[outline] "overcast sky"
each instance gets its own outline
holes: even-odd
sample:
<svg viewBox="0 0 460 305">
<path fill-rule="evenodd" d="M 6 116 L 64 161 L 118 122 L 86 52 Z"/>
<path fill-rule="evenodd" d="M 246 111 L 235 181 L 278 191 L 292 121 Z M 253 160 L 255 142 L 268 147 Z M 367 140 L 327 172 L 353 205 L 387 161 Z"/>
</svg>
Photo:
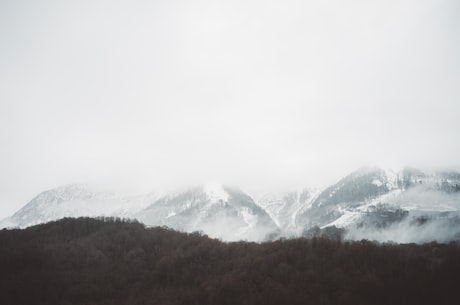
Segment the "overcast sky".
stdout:
<svg viewBox="0 0 460 305">
<path fill-rule="evenodd" d="M 368 1 L 234 1 L 124 1 L 0 0 L 0 218 L 11 215 L 40 191 L 69 183 L 89 183 L 119 188 L 124 191 L 138 192 L 212 180 L 238 185 L 244 190 L 257 193 L 284 188 L 326 184 L 363 165 L 401 166 L 406 165 L 460 169 L 460 1 L 401 0 Z"/>
</svg>

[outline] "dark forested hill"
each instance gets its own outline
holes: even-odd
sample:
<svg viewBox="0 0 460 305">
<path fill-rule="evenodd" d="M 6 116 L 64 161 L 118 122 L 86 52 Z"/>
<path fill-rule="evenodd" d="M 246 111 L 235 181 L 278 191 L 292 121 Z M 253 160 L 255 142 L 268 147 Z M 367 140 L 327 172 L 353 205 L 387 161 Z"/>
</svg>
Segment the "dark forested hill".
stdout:
<svg viewBox="0 0 460 305">
<path fill-rule="evenodd" d="M 111 219 L 80 218 L 62 220 L 21 230 L 0 230 L 0 298 L 2 304 L 168 304 L 338 304 L 456 304 L 460 303 L 457 286 L 460 281 L 460 248 L 459 244 L 391 245 L 379 245 L 368 242 L 342 242 L 323 239 L 304 239 L 282 240 L 261 244 L 241 242 L 225 243 L 211 239 L 198 233 L 186 234 L 163 228 L 145 228 L 142 224 Z"/>
</svg>

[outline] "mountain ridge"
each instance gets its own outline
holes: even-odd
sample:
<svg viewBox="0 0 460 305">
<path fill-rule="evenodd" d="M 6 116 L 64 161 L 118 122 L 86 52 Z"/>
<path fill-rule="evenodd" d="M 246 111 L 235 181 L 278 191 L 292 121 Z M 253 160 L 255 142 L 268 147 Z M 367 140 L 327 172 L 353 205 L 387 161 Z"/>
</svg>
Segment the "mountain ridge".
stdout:
<svg viewBox="0 0 460 305">
<path fill-rule="evenodd" d="M 8 227 L 15 226 L 24 227 L 65 217 L 94 216 L 114 216 L 137 219 L 148 225 L 166 226 L 187 232 L 202 231 L 211 236 L 230 241 L 244 239 L 259 241 L 275 237 L 292 237 L 301 236 L 305 230 L 316 226 L 323 228 L 335 226 L 353 231 L 352 238 L 362 235 L 371 238 L 374 231 L 381 235 L 382 228 L 395 229 L 391 226 L 404 225 L 412 231 L 417 218 L 428 216 L 432 223 L 436 223 L 436 228 L 447 226 L 442 213 L 448 213 L 453 220 L 460 212 L 460 173 L 452 171 L 430 172 L 408 167 L 396 171 L 374 167 L 363 167 L 349 174 L 333 184 L 321 189 L 305 188 L 291 192 L 266 194 L 255 200 L 248 194 L 236 188 L 212 182 L 166 194 L 152 193 L 135 196 L 121 196 L 111 193 L 100 192 L 80 185 L 66 185 L 42 192 L 10 217 L 0 221 L 0 227 Z M 451 221 L 455 226 L 454 234 L 448 235 L 456 239 L 456 223 Z"/>
</svg>

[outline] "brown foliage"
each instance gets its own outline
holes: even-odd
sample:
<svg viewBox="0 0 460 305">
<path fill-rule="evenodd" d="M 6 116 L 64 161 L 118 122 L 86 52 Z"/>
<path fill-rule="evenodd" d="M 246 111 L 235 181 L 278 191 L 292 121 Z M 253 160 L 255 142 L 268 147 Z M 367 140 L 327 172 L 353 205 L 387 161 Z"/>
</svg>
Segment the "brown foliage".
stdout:
<svg viewBox="0 0 460 305">
<path fill-rule="evenodd" d="M 456 287 L 460 280 L 460 246 L 456 244 L 397 245 L 391 244 L 380 245 L 366 241 L 348 242 L 318 238 L 282 240 L 260 244 L 243 242 L 225 243 L 211 239 L 199 233 L 181 233 L 165 228 L 145 228 L 142 224 L 125 220 L 80 218 L 62 220 L 21 230 L 0 230 L 0 296 L 3 304 L 209 304 L 436 304 L 458 304 Z"/>
</svg>

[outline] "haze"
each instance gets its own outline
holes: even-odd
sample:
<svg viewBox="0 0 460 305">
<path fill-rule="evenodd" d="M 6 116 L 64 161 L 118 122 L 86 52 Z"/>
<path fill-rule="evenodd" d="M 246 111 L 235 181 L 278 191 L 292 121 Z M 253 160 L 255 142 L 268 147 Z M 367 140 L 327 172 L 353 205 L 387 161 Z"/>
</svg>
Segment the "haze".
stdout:
<svg viewBox="0 0 460 305">
<path fill-rule="evenodd" d="M 41 191 L 68 183 L 91 183 L 128 192 L 141 192 L 206 181 L 216 181 L 237 185 L 251 193 L 330 183 L 358 167 L 367 164 L 395 167 L 403 165 L 456 169 L 460 167 L 460 2 L 456 1 L 102 1 L 3 1 L 0 6 L 0 218 L 10 215 Z"/>
</svg>

